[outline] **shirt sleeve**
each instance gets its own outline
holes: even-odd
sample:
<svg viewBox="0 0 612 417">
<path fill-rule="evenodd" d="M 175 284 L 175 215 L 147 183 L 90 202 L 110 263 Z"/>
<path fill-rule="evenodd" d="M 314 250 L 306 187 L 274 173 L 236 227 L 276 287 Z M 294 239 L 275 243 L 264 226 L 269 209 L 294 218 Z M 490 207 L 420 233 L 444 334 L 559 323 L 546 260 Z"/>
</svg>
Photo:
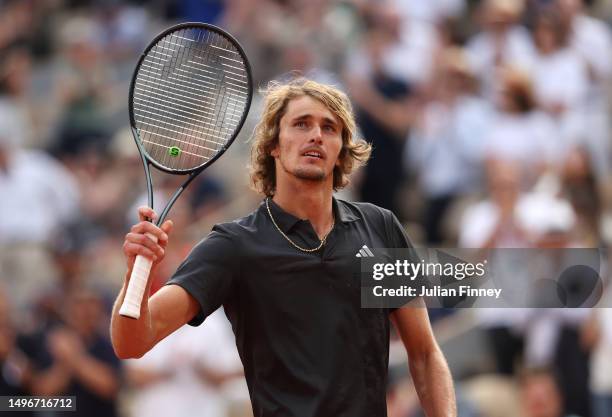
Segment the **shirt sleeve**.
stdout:
<svg viewBox="0 0 612 417">
<path fill-rule="evenodd" d="M 419 262 L 417 254 L 412 243 L 408 237 L 403 226 L 401 224 L 393 212 L 385 209 L 384 222 L 389 244 L 389 248 L 402 249 L 408 249 L 409 257 L 415 263 Z M 399 308 L 395 307 L 390 307 L 388 310 L 388 315 L 394 312 Z M 403 254 L 406 251 L 402 250 Z"/>
<path fill-rule="evenodd" d="M 204 319 L 224 303 L 230 294 L 238 275 L 239 267 L 239 260 L 237 246 L 237 241 L 226 225 L 215 225 L 209 235 L 195 246 L 170 279 L 166 285 L 179 285 L 200 303 L 200 311 L 188 324 L 195 326 L 201 325 Z"/>
<path fill-rule="evenodd" d="M 390 244 L 389 248 L 397 248 L 401 249 L 406 248 L 413 248 L 413 244 L 408 237 L 403 226 L 401 224 L 397 218 L 391 211 L 387 211 L 385 218 L 385 225 L 389 242 Z"/>
</svg>

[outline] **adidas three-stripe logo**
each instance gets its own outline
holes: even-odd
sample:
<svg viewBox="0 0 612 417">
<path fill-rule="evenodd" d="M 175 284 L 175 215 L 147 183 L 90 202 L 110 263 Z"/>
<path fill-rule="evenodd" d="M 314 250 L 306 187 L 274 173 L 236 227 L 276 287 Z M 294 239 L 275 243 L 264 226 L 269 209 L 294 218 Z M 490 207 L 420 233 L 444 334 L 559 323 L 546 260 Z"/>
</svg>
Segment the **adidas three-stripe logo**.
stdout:
<svg viewBox="0 0 612 417">
<path fill-rule="evenodd" d="M 361 249 L 359 251 L 355 256 L 358 257 L 373 257 L 375 256 L 371 250 L 366 246 L 368 245 L 363 245 Z"/>
</svg>

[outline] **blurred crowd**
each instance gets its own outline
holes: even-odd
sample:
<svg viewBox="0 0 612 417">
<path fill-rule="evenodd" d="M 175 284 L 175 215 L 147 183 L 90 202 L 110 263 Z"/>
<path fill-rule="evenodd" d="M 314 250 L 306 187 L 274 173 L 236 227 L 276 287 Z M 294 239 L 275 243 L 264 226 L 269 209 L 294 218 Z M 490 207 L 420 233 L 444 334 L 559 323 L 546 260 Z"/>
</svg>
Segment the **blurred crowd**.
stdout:
<svg viewBox="0 0 612 417">
<path fill-rule="evenodd" d="M 374 145 L 373 157 L 340 195 L 344 198 L 371 202 L 395 211 L 417 246 L 481 248 L 608 247 L 612 240 L 612 145 L 610 134 L 610 82 L 612 78 L 612 1 L 599 0 L 0 0 L 0 395 L 78 395 L 78 416 L 249 416 L 249 401 L 232 333 L 221 311 L 212 315 L 203 327 L 181 329 L 139 360 L 117 361 L 108 340 L 108 313 L 123 280 L 126 266 L 121 251 L 123 236 L 136 220 L 136 207 L 147 202 L 142 165 L 128 127 L 127 98 L 131 74 L 140 53 L 153 36 L 175 22 L 202 21 L 217 24 L 237 36 L 250 58 L 257 87 L 299 75 L 342 87 L 352 99 L 362 137 Z M 461 417 L 612 417 L 612 314 L 607 310 L 484 310 L 459 312 L 430 312 L 456 381 Z M 248 190 L 248 140 L 261 106 L 257 96 L 247 121 L 234 146 L 193 184 L 170 213 L 176 225 L 166 258 L 154 277 L 153 292 L 163 284 L 193 244 L 208 233 L 212 224 L 242 215 L 259 204 L 260 196 Z M 405 363 L 393 339 L 388 393 L 389 417 L 420 415 Z M 182 180 L 158 174 L 154 177 L 157 208 Z"/>
</svg>

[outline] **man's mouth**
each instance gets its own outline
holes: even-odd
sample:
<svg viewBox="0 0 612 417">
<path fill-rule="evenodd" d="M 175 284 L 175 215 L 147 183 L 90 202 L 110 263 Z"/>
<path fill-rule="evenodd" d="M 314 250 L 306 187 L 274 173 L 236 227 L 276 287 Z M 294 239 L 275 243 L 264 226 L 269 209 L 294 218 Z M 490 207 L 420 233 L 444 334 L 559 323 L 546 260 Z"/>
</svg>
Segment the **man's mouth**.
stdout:
<svg viewBox="0 0 612 417">
<path fill-rule="evenodd" d="M 315 151 L 307 151 L 302 154 L 302 156 L 310 157 L 314 158 L 323 159 L 323 155 L 321 152 Z"/>
</svg>

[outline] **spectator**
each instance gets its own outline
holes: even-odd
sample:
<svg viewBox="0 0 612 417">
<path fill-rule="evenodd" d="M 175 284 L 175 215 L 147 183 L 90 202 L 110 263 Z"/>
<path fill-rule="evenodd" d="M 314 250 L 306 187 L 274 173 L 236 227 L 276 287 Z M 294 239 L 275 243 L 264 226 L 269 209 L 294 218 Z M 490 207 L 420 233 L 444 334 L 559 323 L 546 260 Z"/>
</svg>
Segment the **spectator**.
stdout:
<svg viewBox="0 0 612 417">
<path fill-rule="evenodd" d="M 513 69 L 502 69 L 500 73 L 500 83 L 495 102 L 497 111 L 492 120 L 492 129 L 488 132 L 485 141 L 485 158 L 492 160 L 502 160 L 519 162 L 524 173 L 522 177 L 523 185 L 522 190 L 533 185 L 538 177 L 557 160 L 558 146 L 556 132 L 550 118 L 537 108 L 530 79 L 524 72 Z"/>
<path fill-rule="evenodd" d="M 63 305 L 63 318 L 64 324 L 31 336 L 24 346 L 24 351 L 31 361 L 33 368 L 31 391 L 32 395 L 76 395 L 76 416 L 98 417 L 113 417 L 118 415 L 117 398 L 119 387 L 119 361 L 115 356 L 107 336 L 103 336 L 106 331 L 107 323 L 103 314 L 103 307 L 99 296 L 88 290 L 78 290 L 66 296 Z"/>
<path fill-rule="evenodd" d="M 534 38 L 537 48 L 537 52 L 531 71 L 535 97 L 540 107 L 548 113 L 554 121 L 558 132 L 556 144 L 561 164 L 571 149 L 581 144 L 588 129 L 585 120 L 585 104 L 589 81 L 587 67 L 584 60 L 574 50 L 569 48 L 567 44 L 567 33 L 554 9 L 543 9 L 536 16 L 534 24 Z"/>
<path fill-rule="evenodd" d="M 437 29 L 432 22 L 426 22 L 416 19 L 410 19 L 401 13 L 401 4 L 390 1 L 364 7 L 363 16 L 365 24 L 365 31 L 362 42 L 363 47 L 354 51 L 348 56 L 346 64 L 347 71 L 351 76 L 364 79 L 370 78 L 379 73 L 383 73 L 387 76 L 415 88 L 428 82 L 433 69 L 435 53 L 440 46 L 441 40 Z"/>
<path fill-rule="evenodd" d="M 54 275 L 45 245 L 51 243 L 53 236 L 64 224 L 78 215 L 79 203 L 79 193 L 73 177 L 62 165 L 42 151 L 23 149 L 20 137 L 22 126 L 17 118 L 13 118 L 14 113 L 0 109 L 0 196 L 0 242 L 0 269 L 17 308 L 23 308 L 28 305 L 36 298 L 41 287 L 40 278 Z"/>
<path fill-rule="evenodd" d="M 439 244 L 444 242 L 445 238 L 441 229 L 448 209 L 457 198 L 479 192 L 482 178 L 483 151 L 485 135 L 490 129 L 489 122 L 492 112 L 490 106 L 476 95 L 476 81 L 468 66 L 467 60 L 462 50 L 455 48 L 450 48 L 443 53 L 437 76 L 432 81 L 432 97 L 420 108 L 421 112 L 409 137 L 409 145 L 407 149 L 407 168 L 416 173 L 422 190 L 425 195 L 425 227 L 427 244 Z M 456 172 L 463 172 L 459 177 Z"/>
<path fill-rule="evenodd" d="M 372 156 L 363 171 L 363 178 L 359 185 L 359 199 L 373 203 L 400 213 L 398 194 L 403 179 L 402 158 L 406 134 L 411 123 L 412 95 L 412 86 L 392 75 L 386 60 L 394 54 L 394 49 L 399 48 L 400 36 L 400 23 L 399 16 L 394 10 L 382 10 L 371 16 L 371 25 L 368 30 L 361 50 L 356 52 L 348 64 L 346 77 L 349 91 L 356 106 L 357 121 L 366 140 L 371 141 L 373 148 Z"/>
<path fill-rule="evenodd" d="M 518 207 L 526 195 L 521 190 L 521 170 L 516 163 L 497 161 L 489 164 L 486 171 L 487 177 L 489 199 L 480 202 L 467 208 L 460 225 L 459 246 L 467 248 L 502 248 L 525 247 L 529 245 L 528 232 L 520 222 L 518 214 Z M 514 375 L 518 359 L 523 353 L 523 330 L 525 315 L 524 309 L 513 309 L 511 313 L 504 309 L 487 308 L 476 310 L 477 321 L 484 330 L 489 341 L 497 373 L 509 376 Z M 512 263 L 512 254 L 508 252 L 505 257 Z M 514 275 L 510 279 L 519 282 Z"/>
<path fill-rule="evenodd" d="M 584 147 L 573 149 L 567 157 L 563 166 L 561 179 L 563 192 L 571 203 L 573 208 L 577 215 L 576 236 L 576 242 L 585 247 L 597 247 L 601 245 L 602 241 L 600 230 L 600 224 L 602 208 L 602 203 L 600 194 L 598 191 L 595 169 L 591 161 L 590 153 Z"/>
<path fill-rule="evenodd" d="M 235 345 L 234 337 L 222 311 L 218 310 L 206 319 L 206 324 L 199 328 L 183 328 L 160 343 L 143 357 L 126 361 L 127 379 L 134 391 L 131 414 L 135 417 L 174 416 L 178 417 L 200 415 L 208 417 L 226 417 L 229 403 L 223 393 L 222 388 L 229 382 L 237 378 L 243 380 L 243 370 Z M 242 393 L 247 397 L 245 382 Z M 177 403 L 177 398 L 183 399 Z"/>
<path fill-rule="evenodd" d="M 13 121 L 19 128 L 14 130 L 15 141 L 24 145 L 30 145 L 33 141 L 33 130 L 31 127 L 31 119 L 29 103 L 25 99 L 26 91 L 29 86 L 31 66 L 31 58 L 28 50 L 21 46 L 16 45 L 3 51 L 3 55 L 0 61 L 0 112 L 6 114 L 9 119 Z"/>
<path fill-rule="evenodd" d="M 13 118 L 14 112 L 0 108 L 0 195 L 12 197 L 0 199 L 0 244 L 24 242 L 47 242 L 60 225 L 74 216 L 78 209 L 78 191 L 73 178 L 62 165 L 43 152 L 23 149 L 22 137 L 21 133 L 25 128 L 18 119 Z"/>
<path fill-rule="evenodd" d="M 593 417 L 606 417 L 612 415 L 612 309 L 605 308 L 603 309 L 595 309 L 592 315 L 594 319 L 596 334 L 592 341 L 593 349 L 590 366 L 591 372 L 590 386 L 593 397 L 592 404 Z M 605 296 L 609 302 L 612 294 L 609 286 Z"/>
<path fill-rule="evenodd" d="M 534 46 L 527 29 L 517 24 L 523 9 L 523 0 L 485 0 L 480 3 L 477 18 L 482 28 L 481 32 L 477 34 L 469 41 L 467 46 L 472 66 L 483 83 L 483 90 L 485 97 L 492 98 L 495 93 L 495 88 L 500 82 L 497 71 L 500 67 L 511 66 L 523 71 L 528 70 L 533 59 L 534 53 Z"/>
<path fill-rule="evenodd" d="M 109 140 L 110 133 L 104 116 L 105 102 L 110 91 L 109 84 L 113 75 L 113 66 L 108 65 L 104 51 L 101 44 L 103 38 L 100 25 L 94 19 L 87 17 L 77 17 L 68 20 L 62 27 L 61 36 L 63 58 L 60 62 L 60 69 L 55 85 L 56 89 L 55 93 L 59 99 L 60 119 L 53 147 L 54 152 L 59 155 L 74 155 L 83 149 L 92 148 L 95 144 L 98 149 L 103 149 Z"/>
<path fill-rule="evenodd" d="M 522 191 L 520 167 L 515 163 L 499 161 L 490 163 L 486 172 L 487 176 L 489 199 L 480 202 L 466 209 L 460 229 L 459 246 L 469 248 L 525 247 L 529 245 L 528 233 L 519 222 L 517 207 L 525 195 Z"/>
<path fill-rule="evenodd" d="M 399 10 L 405 18 L 410 19 L 419 20 L 433 24 L 449 18 L 457 18 L 466 10 L 466 0 L 432 0 L 427 2 L 416 0 L 394 0 Z"/>
<path fill-rule="evenodd" d="M 524 407 L 525 417 L 573 417 L 564 412 L 563 403 L 563 398 L 556 379 L 554 375 L 550 370 L 544 369 L 533 369 L 528 371 L 520 378 L 521 394 Z"/>
<path fill-rule="evenodd" d="M 17 341 L 18 335 L 10 314 L 10 308 L 7 295 L 4 290 L 0 287 L 0 395 L 5 396 L 10 396 L 27 395 L 27 386 L 31 378 L 29 364 L 25 356 L 18 346 Z"/>
<path fill-rule="evenodd" d="M 562 23 L 568 34 L 568 43 L 570 48 L 580 55 L 586 64 L 588 69 L 589 81 L 586 103 L 586 124 L 589 128 L 584 131 L 588 150 L 594 165 L 597 177 L 610 174 L 610 140 L 609 131 L 610 127 L 609 110 L 609 86 L 612 74 L 612 34 L 607 24 L 601 20 L 586 14 L 584 0 L 556 0 L 559 10 Z"/>
</svg>

